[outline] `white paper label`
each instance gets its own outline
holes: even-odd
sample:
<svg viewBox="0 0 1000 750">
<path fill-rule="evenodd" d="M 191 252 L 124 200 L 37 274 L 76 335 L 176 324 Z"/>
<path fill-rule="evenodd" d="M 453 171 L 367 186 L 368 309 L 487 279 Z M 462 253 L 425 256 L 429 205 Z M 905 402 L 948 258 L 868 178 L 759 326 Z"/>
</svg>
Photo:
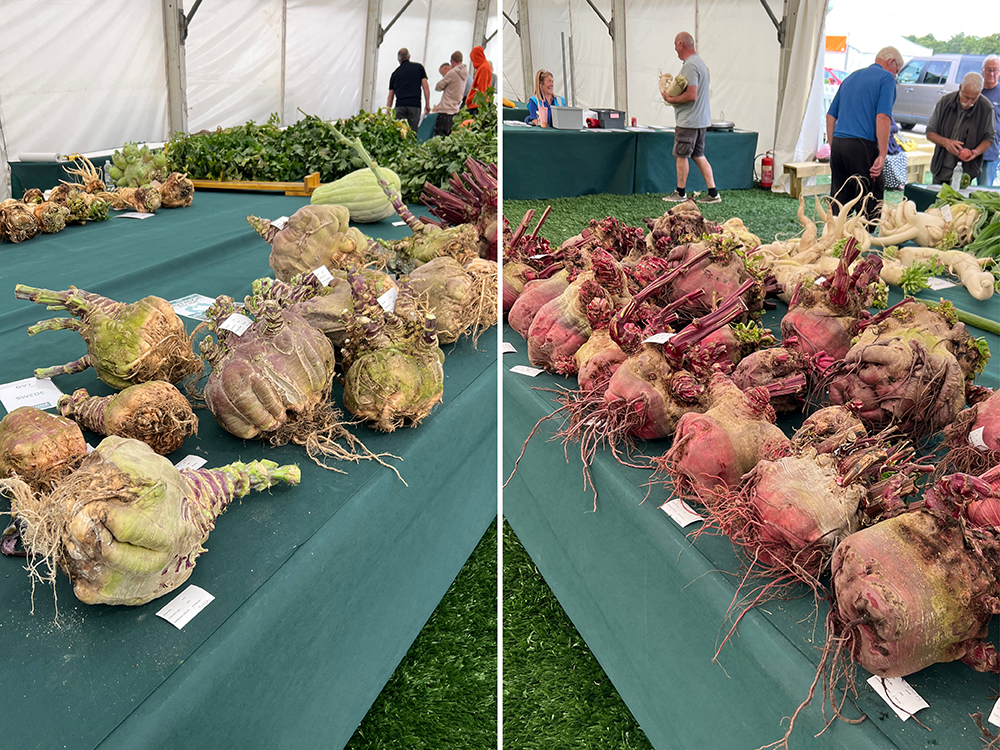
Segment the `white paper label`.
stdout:
<svg viewBox="0 0 1000 750">
<path fill-rule="evenodd" d="M 901 677 L 883 678 L 874 675 L 866 681 L 875 691 L 893 710 L 901 720 L 905 721 L 921 709 L 929 707 L 928 703 Z"/>
<path fill-rule="evenodd" d="M 201 321 L 207 321 L 208 319 L 205 313 L 210 305 L 216 301 L 212 298 L 198 294 L 193 294 L 168 302 L 173 308 L 177 315 Z"/>
<path fill-rule="evenodd" d="M 396 221 L 392 222 L 392 226 L 405 226 L 406 222 L 402 220 L 398 221 Z"/>
<path fill-rule="evenodd" d="M 524 375 L 530 377 L 535 377 L 545 370 L 523 365 L 517 365 L 510 368 L 510 372 Z"/>
<path fill-rule="evenodd" d="M 50 378 L 39 379 L 34 377 L 30 377 L 22 380 L 0 385 L 0 401 L 8 412 L 23 406 L 29 406 L 44 410 L 54 408 L 59 398 L 63 394 Z"/>
<path fill-rule="evenodd" d="M 390 313 L 394 312 L 395 307 L 398 296 L 398 287 L 393 287 L 376 299 L 380 305 L 386 312 Z"/>
<path fill-rule="evenodd" d="M 653 335 L 645 339 L 642 343 L 652 343 L 663 344 L 667 342 L 677 334 L 670 332 L 661 332 Z"/>
<path fill-rule="evenodd" d="M 280 230 L 284 228 L 289 218 L 288 216 L 282 216 L 270 221 L 270 225 L 275 227 Z"/>
<path fill-rule="evenodd" d="M 659 507 L 669 516 L 682 528 L 704 519 L 689 507 L 683 499 L 676 498 L 666 502 Z"/>
<path fill-rule="evenodd" d="M 819 276 L 814 280 L 814 284 L 819 285 L 826 281 L 826 277 L 824 276 Z"/>
<path fill-rule="evenodd" d="M 127 218 L 143 220 L 153 217 L 155 215 L 153 213 L 131 212 L 124 212 L 120 214 L 117 214 L 117 218 Z"/>
<path fill-rule="evenodd" d="M 87 453 L 92 453 L 95 449 L 88 441 L 86 444 Z"/>
<path fill-rule="evenodd" d="M 232 313 L 219 327 L 220 329 L 230 331 L 234 333 L 238 336 L 242 336 L 251 326 L 253 322 L 250 318 L 239 313 Z"/>
<path fill-rule="evenodd" d="M 948 288 L 957 286 L 957 283 L 949 280 L 938 277 L 929 277 L 927 283 L 929 288 L 933 290 L 942 290 Z"/>
<path fill-rule="evenodd" d="M 504 353 L 515 353 L 517 350 L 512 343 L 504 341 L 501 352 Z"/>
<path fill-rule="evenodd" d="M 333 279 L 333 275 L 325 265 L 321 265 L 321 266 L 313 270 L 312 275 L 320 282 L 321 286 L 328 286 Z"/>
<path fill-rule="evenodd" d="M 953 216 L 951 206 L 946 204 L 941 207 L 941 213 L 943 217 L 947 222 L 951 223 L 953 220 Z"/>
<path fill-rule="evenodd" d="M 983 438 L 985 426 L 983 426 L 971 431 L 968 435 L 968 442 L 974 447 L 981 450 L 988 450 L 988 447 Z"/>
<path fill-rule="evenodd" d="M 529 259 L 540 259 L 548 257 L 550 257 L 545 254 L 535 254 L 537 255 L 529 256 Z"/>
<path fill-rule="evenodd" d="M 177 469 L 198 469 L 207 464 L 207 459 L 193 454 L 189 454 L 174 464 Z"/>
<path fill-rule="evenodd" d="M 993 708 L 988 719 L 988 721 L 996 726 L 1000 726 L 1000 699 L 998 699 Z"/>
<path fill-rule="evenodd" d="M 181 629 L 211 602 L 215 597 L 199 587 L 194 585 L 189 585 L 185 590 L 155 614 L 169 622 L 179 629 Z"/>
</svg>

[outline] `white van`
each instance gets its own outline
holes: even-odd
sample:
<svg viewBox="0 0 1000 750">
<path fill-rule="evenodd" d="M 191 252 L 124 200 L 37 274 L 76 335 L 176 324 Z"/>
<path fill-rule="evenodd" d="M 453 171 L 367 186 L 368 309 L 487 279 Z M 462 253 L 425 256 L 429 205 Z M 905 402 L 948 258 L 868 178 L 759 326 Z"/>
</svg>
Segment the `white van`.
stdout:
<svg viewBox="0 0 1000 750">
<path fill-rule="evenodd" d="M 897 75 L 896 98 L 892 116 L 903 130 L 910 130 L 917 124 L 927 124 L 937 103 L 943 95 L 957 90 L 965 75 L 970 72 L 981 73 L 983 61 L 987 55 L 940 54 L 928 57 L 916 57 L 909 61 Z"/>
</svg>

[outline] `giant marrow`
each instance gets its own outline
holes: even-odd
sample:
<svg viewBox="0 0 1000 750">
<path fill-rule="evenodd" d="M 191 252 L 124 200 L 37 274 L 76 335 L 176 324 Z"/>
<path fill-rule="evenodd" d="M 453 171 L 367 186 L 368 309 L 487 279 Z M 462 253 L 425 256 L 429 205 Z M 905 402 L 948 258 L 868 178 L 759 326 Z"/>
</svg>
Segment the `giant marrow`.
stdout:
<svg viewBox="0 0 1000 750">
<path fill-rule="evenodd" d="M 350 220 L 356 223 L 368 223 L 377 222 L 396 214 L 395 209 L 378 184 L 375 175 L 368 167 L 350 173 L 334 182 L 321 185 L 313 191 L 310 203 L 315 204 L 346 206 L 350 213 Z M 380 167 L 382 173 L 398 194 L 401 188 L 401 181 L 398 175 L 388 168 Z"/>
</svg>

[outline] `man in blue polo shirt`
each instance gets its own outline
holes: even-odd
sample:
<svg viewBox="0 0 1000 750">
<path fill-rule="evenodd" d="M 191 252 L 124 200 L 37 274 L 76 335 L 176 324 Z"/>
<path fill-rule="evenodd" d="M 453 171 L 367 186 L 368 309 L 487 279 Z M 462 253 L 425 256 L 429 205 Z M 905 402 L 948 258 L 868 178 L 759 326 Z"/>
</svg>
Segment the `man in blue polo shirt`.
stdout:
<svg viewBox="0 0 1000 750">
<path fill-rule="evenodd" d="M 884 168 L 892 119 L 892 110 L 895 100 L 895 78 L 904 63 L 897 48 L 889 46 L 879 51 L 874 64 L 851 74 L 842 83 L 827 113 L 827 137 L 830 144 L 831 187 L 830 194 L 842 205 L 863 193 L 864 212 L 869 221 L 876 219 L 884 193 Z M 837 205 L 833 204 L 834 214 L 838 213 Z M 855 204 L 854 210 L 860 209 L 861 205 Z"/>
</svg>

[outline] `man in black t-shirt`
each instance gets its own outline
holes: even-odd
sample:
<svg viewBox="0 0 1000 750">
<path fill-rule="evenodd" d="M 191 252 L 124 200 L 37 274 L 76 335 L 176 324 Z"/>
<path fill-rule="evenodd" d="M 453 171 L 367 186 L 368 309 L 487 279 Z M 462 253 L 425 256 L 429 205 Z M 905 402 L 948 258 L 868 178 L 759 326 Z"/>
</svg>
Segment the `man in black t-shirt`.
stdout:
<svg viewBox="0 0 1000 750">
<path fill-rule="evenodd" d="M 395 99 L 395 111 L 397 119 L 406 119 L 415 132 L 419 125 L 421 106 L 421 88 L 423 92 L 424 114 L 430 113 L 429 85 L 424 67 L 419 63 L 411 62 L 407 48 L 401 48 L 397 55 L 399 65 L 390 77 L 387 107 L 392 108 Z"/>
</svg>

